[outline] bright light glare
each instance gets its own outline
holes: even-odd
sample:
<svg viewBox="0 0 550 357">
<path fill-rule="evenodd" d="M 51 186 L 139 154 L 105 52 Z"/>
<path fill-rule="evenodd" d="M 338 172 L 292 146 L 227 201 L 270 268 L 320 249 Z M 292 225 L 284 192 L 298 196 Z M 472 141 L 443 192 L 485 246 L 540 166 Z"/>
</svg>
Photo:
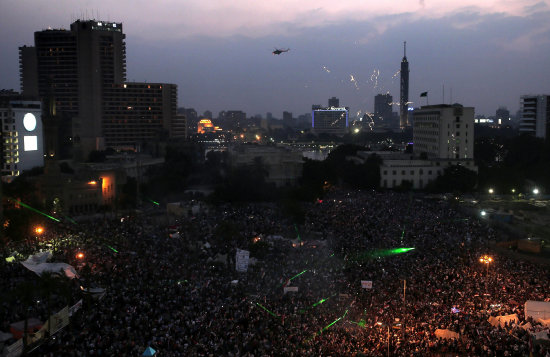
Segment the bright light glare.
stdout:
<svg viewBox="0 0 550 357">
<path fill-rule="evenodd" d="M 534 188 L 533 190 L 533 194 L 535 194 L 535 195 L 539 193 L 539 192 L 538 188 Z"/>
</svg>

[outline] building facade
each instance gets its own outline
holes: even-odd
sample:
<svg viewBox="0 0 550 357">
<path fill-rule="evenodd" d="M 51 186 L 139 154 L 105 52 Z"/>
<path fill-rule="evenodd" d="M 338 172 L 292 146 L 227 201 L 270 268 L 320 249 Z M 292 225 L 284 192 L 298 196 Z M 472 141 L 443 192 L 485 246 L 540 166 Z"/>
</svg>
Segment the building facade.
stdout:
<svg viewBox="0 0 550 357">
<path fill-rule="evenodd" d="M 474 107 L 464 107 L 458 104 L 452 105 L 441 104 L 422 107 L 414 110 L 413 143 L 413 155 L 400 153 L 396 154 L 379 153 L 383 160 L 380 170 L 381 180 L 380 185 L 384 188 L 395 188 L 409 183 L 413 189 L 423 189 L 429 183 L 444 173 L 445 168 L 455 165 L 460 165 L 467 169 L 478 172 L 474 160 L 473 146 L 474 142 Z"/>
<path fill-rule="evenodd" d="M 424 106 L 418 109 L 413 112 L 414 120 L 413 133 L 414 151 L 415 155 L 425 155 L 429 158 L 449 159 L 460 160 L 472 160 L 474 155 L 473 151 L 474 137 L 474 107 L 464 107 L 458 104 L 452 105 L 440 104 L 442 105 L 434 105 Z"/>
<path fill-rule="evenodd" d="M 0 109 L 2 152 L 2 175 L 6 180 L 20 175 L 23 171 L 44 166 L 44 149 L 41 102 L 16 99 L 16 97 L 0 96 Z"/>
<path fill-rule="evenodd" d="M 520 124 L 519 129 L 520 133 L 526 133 L 543 139 L 550 137 L 550 95 L 526 95 L 521 96 L 520 111 Z"/>
<path fill-rule="evenodd" d="M 253 165 L 257 157 L 261 158 L 263 165 L 267 172 L 266 182 L 275 184 L 277 187 L 290 186 L 296 185 L 302 176 L 303 162 L 302 152 L 294 151 L 289 148 L 272 146 L 247 144 L 241 145 L 235 145 L 228 148 L 229 159 L 230 165 L 236 167 L 240 166 Z"/>
<path fill-rule="evenodd" d="M 393 115 L 392 110 L 393 97 L 389 94 L 377 94 L 374 99 L 374 115 L 376 119 L 386 121 L 384 122 L 391 123 Z"/>
<path fill-rule="evenodd" d="M 332 107 L 324 108 L 314 105 L 312 108 L 312 132 L 316 134 L 325 133 L 329 134 L 342 135 L 346 134 L 348 132 L 349 124 L 348 120 L 349 112 L 347 107 Z"/>
<path fill-rule="evenodd" d="M 70 29 L 51 29 L 35 32 L 35 47 L 20 47 L 21 86 L 24 95 L 38 94 L 41 99 L 54 98 L 57 115 L 70 120 L 73 150 L 72 155 L 78 160 L 84 159 L 91 150 L 102 150 L 107 147 L 126 148 L 157 137 L 159 128 L 170 132 L 173 123 L 178 126 L 176 115 L 176 86 L 171 84 L 162 84 L 163 90 L 158 93 L 153 90 L 146 91 L 148 83 L 126 83 L 126 51 L 125 36 L 121 23 L 87 20 L 78 20 L 71 24 Z M 138 111 L 127 107 L 147 109 Z M 155 83 L 157 90 L 160 84 Z M 126 109 L 121 109 L 124 103 Z"/>
</svg>

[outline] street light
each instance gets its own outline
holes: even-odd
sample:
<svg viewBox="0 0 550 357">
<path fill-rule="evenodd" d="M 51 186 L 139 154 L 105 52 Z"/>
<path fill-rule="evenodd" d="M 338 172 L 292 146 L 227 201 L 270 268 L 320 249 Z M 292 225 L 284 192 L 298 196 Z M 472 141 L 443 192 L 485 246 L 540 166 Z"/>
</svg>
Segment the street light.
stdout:
<svg viewBox="0 0 550 357">
<path fill-rule="evenodd" d="M 40 226 L 36 226 L 34 230 L 37 235 L 41 235 L 44 231 L 44 228 Z"/>
<path fill-rule="evenodd" d="M 488 192 L 489 194 L 493 194 L 494 193 L 494 189 L 493 188 L 489 188 Z"/>
<path fill-rule="evenodd" d="M 487 275 L 488 273 L 489 264 L 493 261 L 493 258 L 487 255 L 483 255 L 479 260 L 481 263 L 486 264 L 487 270 Z"/>
<path fill-rule="evenodd" d="M 538 188 L 534 188 L 532 192 L 533 192 L 534 195 L 537 195 L 539 193 L 539 189 Z"/>
</svg>

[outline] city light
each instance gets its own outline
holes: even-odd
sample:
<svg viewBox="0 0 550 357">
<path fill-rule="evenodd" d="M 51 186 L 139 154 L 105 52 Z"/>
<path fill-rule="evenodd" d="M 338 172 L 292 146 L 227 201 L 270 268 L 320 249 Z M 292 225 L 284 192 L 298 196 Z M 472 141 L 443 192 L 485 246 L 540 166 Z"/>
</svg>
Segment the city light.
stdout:
<svg viewBox="0 0 550 357">
<path fill-rule="evenodd" d="M 34 231 L 35 231 L 36 234 L 42 234 L 44 232 L 44 228 L 43 228 L 39 226 L 37 226 Z"/>
<path fill-rule="evenodd" d="M 488 192 L 489 194 L 493 194 L 494 193 L 494 189 L 493 188 L 489 188 Z"/>
<path fill-rule="evenodd" d="M 534 188 L 532 192 L 534 192 L 532 193 L 536 195 L 539 194 L 539 189 L 538 188 Z"/>
<path fill-rule="evenodd" d="M 79 251 L 76 255 L 76 258 L 80 260 L 84 259 L 84 255 L 85 257 L 84 253 L 80 252 Z"/>
</svg>

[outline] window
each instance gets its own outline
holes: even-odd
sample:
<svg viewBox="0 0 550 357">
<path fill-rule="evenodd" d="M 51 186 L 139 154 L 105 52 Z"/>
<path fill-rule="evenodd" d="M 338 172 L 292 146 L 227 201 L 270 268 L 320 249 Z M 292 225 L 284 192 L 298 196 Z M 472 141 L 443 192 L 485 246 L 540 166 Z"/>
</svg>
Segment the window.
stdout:
<svg viewBox="0 0 550 357">
<path fill-rule="evenodd" d="M 414 175 L 414 170 L 411 170 L 410 173 L 410 175 Z"/>
<path fill-rule="evenodd" d="M 401 174 L 401 175 L 405 175 L 406 174 L 404 169 L 403 171 L 402 169 Z"/>
</svg>

